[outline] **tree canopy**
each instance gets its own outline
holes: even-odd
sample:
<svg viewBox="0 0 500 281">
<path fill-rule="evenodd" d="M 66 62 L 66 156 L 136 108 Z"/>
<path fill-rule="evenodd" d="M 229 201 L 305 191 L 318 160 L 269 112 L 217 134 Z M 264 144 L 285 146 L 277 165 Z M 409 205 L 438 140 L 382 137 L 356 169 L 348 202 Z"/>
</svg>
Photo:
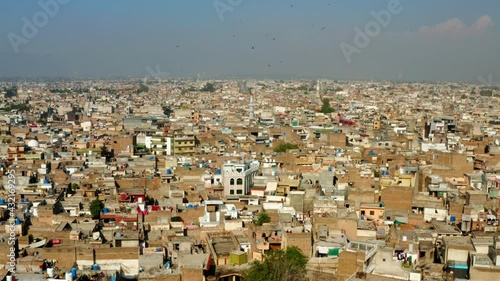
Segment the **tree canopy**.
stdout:
<svg viewBox="0 0 500 281">
<path fill-rule="evenodd" d="M 278 152 L 278 153 L 282 152 L 286 152 L 289 149 L 298 149 L 299 147 L 298 145 L 290 143 L 283 143 L 274 148 L 274 152 Z"/>
<path fill-rule="evenodd" d="M 8 98 L 17 96 L 17 88 L 13 87 L 15 88 L 12 88 L 6 89 L 6 91 L 4 95 L 4 98 Z"/>
<path fill-rule="evenodd" d="M 104 208 L 104 203 L 98 199 L 94 199 L 96 200 L 91 201 L 89 207 L 89 209 L 92 215 L 92 217 L 96 218 L 99 217 L 101 212 Z"/>
<path fill-rule="evenodd" d="M 335 111 L 331 106 L 330 104 L 330 100 L 328 98 L 324 98 L 322 101 L 322 103 L 323 103 L 320 111 L 323 113 L 327 114 L 331 113 Z"/>
<path fill-rule="evenodd" d="M 272 251 L 264 257 L 264 261 L 254 261 L 249 269 L 245 273 L 245 281 L 280 281 L 284 280 L 293 281 L 299 281 L 306 280 L 306 270 L 307 258 L 298 248 L 293 246 L 294 247 L 289 247 L 284 250 L 280 249 Z"/>
<path fill-rule="evenodd" d="M 207 82 L 203 88 L 202 87 L 201 91 L 206 92 L 215 92 L 216 89 L 213 83 Z"/>
<path fill-rule="evenodd" d="M 139 89 L 137 91 L 138 93 L 147 92 L 149 91 L 149 87 L 141 83 L 139 86 Z"/>
<path fill-rule="evenodd" d="M 254 222 L 254 224 L 258 226 L 262 226 L 264 223 L 268 223 L 271 222 L 271 218 L 270 217 L 267 213 L 263 212 L 264 213 L 260 213 L 257 215 L 257 219 Z"/>
</svg>

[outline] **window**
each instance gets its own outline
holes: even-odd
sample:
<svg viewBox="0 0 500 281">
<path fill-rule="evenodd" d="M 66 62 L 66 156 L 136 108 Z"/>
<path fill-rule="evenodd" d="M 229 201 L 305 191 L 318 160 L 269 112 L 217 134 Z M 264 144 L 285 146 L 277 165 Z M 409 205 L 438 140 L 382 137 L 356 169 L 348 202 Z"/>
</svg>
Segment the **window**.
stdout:
<svg viewBox="0 0 500 281">
<path fill-rule="evenodd" d="M 242 178 L 238 178 L 237 181 L 237 185 L 242 185 L 243 183 L 243 182 Z"/>
<path fill-rule="evenodd" d="M 234 179 L 232 177 L 230 180 L 230 185 L 234 185 L 235 183 Z"/>
<path fill-rule="evenodd" d="M 374 216 L 372 215 L 374 215 L 374 211 L 370 211 L 370 215 Z"/>
<path fill-rule="evenodd" d="M 231 196 L 232 195 L 234 194 L 234 190 L 232 188 L 230 191 Z"/>
<path fill-rule="evenodd" d="M 243 191 L 240 189 L 236 190 L 237 192 L 237 194 L 243 194 Z"/>
</svg>

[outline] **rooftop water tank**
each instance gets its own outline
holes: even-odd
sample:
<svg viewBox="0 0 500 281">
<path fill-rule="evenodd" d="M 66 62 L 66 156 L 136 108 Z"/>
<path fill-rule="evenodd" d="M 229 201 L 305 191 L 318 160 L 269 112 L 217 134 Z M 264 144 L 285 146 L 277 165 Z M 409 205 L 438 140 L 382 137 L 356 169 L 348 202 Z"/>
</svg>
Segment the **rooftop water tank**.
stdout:
<svg viewBox="0 0 500 281">
<path fill-rule="evenodd" d="M 68 281 L 73 281 L 73 277 L 71 272 L 66 272 L 65 276 L 65 280 Z"/>
<path fill-rule="evenodd" d="M 455 216 L 451 216 L 450 218 L 450 222 L 455 222 Z"/>
<path fill-rule="evenodd" d="M 0 198 L 0 205 L 4 205 L 6 202 L 4 198 Z"/>
<path fill-rule="evenodd" d="M 217 175 L 220 175 L 221 174 L 221 170 L 219 169 L 217 169 L 216 172 Z"/>
<path fill-rule="evenodd" d="M 110 211 L 109 210 L 106 206 L 103 210 L 103 213 L 106 214 Z"/>
<path fill-rule="evenodd" d="M 77 276 L 77 270 L 74 266 L 71 270 L 72 276 L 74 278 L 78 277 Z"/>
<path fill-rule="evenodd" d="M 328 168 L 329 173 L 330 171 L 331 173 L 333 169 L 330 165 Z"/>
<path fill-rule="evenodd" d="M 21 220 L 19 218 L 15 218 L 15 224 L 17 225 L 21 224 Z"/>
<path fill-rule="evenodd" d="M 100 270 L 100 266 L 96 264 L 94 264 L 93 266 L 92 264 L 91 270 Z"/>
<path fill-rule="evenodd" d="M 32 148 L 38 148 L 39 146 L 39 142 L 37 140 L 33 139 L 32 139 L 30 140 L 29 140 L 27 145 Z"/>
<path fill-rule="evenodd" d="M 48 267 L 47 272 L 49 278 L 53 278 L 54 276 L 54 268 L 49 268 Z"/>
<path fill-rule="evenodd" d="M 167 175 L 171 175 L 172 173 L 171 169 L 167 169 L 166 172 Z"/>
</svg>

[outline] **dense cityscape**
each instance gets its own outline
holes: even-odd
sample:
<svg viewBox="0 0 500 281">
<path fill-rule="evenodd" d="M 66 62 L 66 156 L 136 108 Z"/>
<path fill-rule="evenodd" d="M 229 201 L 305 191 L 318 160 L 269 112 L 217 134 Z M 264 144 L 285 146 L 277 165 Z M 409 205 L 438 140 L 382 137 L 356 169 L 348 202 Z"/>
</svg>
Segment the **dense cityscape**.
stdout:
<svg viewBox="0 0 500 281">
<path fill-rule="evenodd" d="M 261 260 L 271 251 L 296 246 L 307 259 L 304 272 L 310 280 L 447 280 L 449 274 L 462 278 L 493 278 L 499 272 L 497 252 L 498 202 L 500 183 L 500 113 L 496 106 L 500 97 L 499 87 L 451 83 L 408 83 L 353 81 L 160 80 L 125 79 L 57 82 L 2 82 L 0 154 L 4 189 L 0 201 L 5 227 L 1 246 L 6 253 L 15 244 L 15 275 L 18 280 L 43 280 L 67 272 L 74 277 L 101 274 L 98 278 L 138 278 L 142 280 L 241 280 L 254 260 Z M 12 259 L 4 255 L 5 275 Z"/>
<path fill-rule="evenodd" d="M 464 0 L 423 1 L 317 1 L 285 0 L 265 2 L 237 0 L 136 2 L 125 0 L 96 1 L 40 0 L 3 2 L 0 19 L 0 147 L 0 281 L 117 281 L 126 280 L 149 281 L 429 281 L 498 280 L 500 275 L 500 95 L 498 46 L 500 42 L 494 23 L 500 18 L 500 2 L 487 0 L 472 4 Z"/>
</svg>

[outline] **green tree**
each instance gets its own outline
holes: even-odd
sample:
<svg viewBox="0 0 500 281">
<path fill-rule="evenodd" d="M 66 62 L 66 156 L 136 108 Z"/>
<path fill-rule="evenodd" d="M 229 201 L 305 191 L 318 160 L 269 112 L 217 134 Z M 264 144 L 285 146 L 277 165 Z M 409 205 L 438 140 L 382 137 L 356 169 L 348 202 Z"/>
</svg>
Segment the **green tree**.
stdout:
<svg viewBox="0 0 500 281">
<path fill-rule="evenodd" d="M 266 212 L 262 212 L 257 215 L 257 219 L 254 222 L 254 224 L 258 226 L 262 226 L 264 223 L 268 223 L 271 222 L 271 218 L 270 217 Z"/>
<path fill-rule="evenodd" d="M 289 247 L 284 250 L 280 249 L 272 251 L 264 257 L 264 261 L 254 261 L 249 269 L 245 273 L 245 281 L 280 281 L 284 280 L 291 281 L 299 281 L 306 280 L 306 269 L 307 259 L 298 247 Z"/>
<path fill-rule="evenodd" d="M 215 92 L 216 89 L 213 83 L 207 82 L 205 86 L 201 89 L 201 91 L 206 92 Z"/>
<path fill-rule="evenodd" d="M 330 105 L 330 102 L 328 98 L 324 98 L 322 101 L 322 103 L 323 103 L 320 111 L 323 113 L 327 114 L 331 113 L 335 111 Z"/>
<path fill-rule="evenodd" d="M 138 88 L 137 93 L 147 92 L 149 91 L 149 87 L 141 83 L 139 86 L 139 90 Z"/>
<path fill-rule="evenodd" d="M 283 143 L 274 148 L 274 152 L 278 152 L 278 153 L 282 152 L 286 152 L 289 149 L 298 149 L 299 147 L 298 145 L 290 143 Z"/>
<path fill-rule="evenodd" d="M 104 203 L 98 199 L 96 199 L 92 201 L 89 206 L 89 209 L 91 213 L 93 218 L 97 218 L 99 217 L 101 212 L 104 208 Z"/>
<path fill-rule="evenodd" d="M 4 98 L 8 98 L 17 96 L 17 88 L 13 87 L 15 88 L 11 88 L 7 89 L 4 95 Z"/>
</svg>

